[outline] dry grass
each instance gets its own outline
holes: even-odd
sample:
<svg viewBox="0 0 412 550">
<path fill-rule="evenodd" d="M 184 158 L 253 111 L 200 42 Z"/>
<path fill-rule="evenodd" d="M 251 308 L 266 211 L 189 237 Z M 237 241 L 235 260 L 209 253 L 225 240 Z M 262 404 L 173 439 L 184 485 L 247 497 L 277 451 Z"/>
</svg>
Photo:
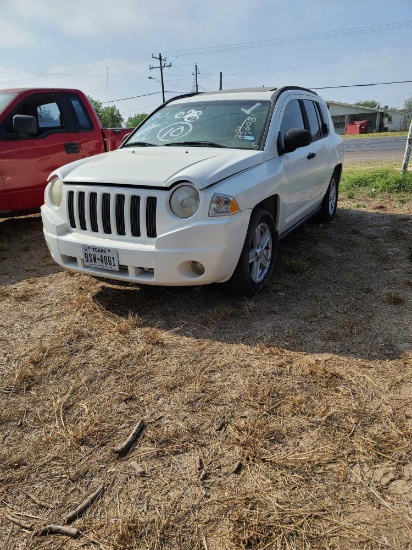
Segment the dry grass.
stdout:
<svg viewBox="0 0 412 550">
<path fill-rule="evenodd" d="M 254 549 L 321 550 L 409 549 L 412 541 L 412 288 L 407 247 L 412 233 L 411 206 L 387 203 L 384 211 L 370 198 L 365 212 L 340 208 L 336 222 L 324 227 L 311 223 L 282 244 L 277 271 L 268 289 L 249 301 L 229 296 L 218 288 L 168 289 L 117 285 L 61 271 L 47 261 L 48 253 L 44 244 L 27 251 L 31 271 L 23 273 L 5 250 L 0 278 L 0 438 L 0 516 L 5 512 L 33 525 L 30 532 L 2 517 L 0 521 L 0 547 L 7 549 L 99 548 L 109 550 L 227 550 Z M 35 535 L 35 530 L 49 523 L 58 523 L 102 483 L 105 492 L 73 525 L 82 531 L 81 539 Z M 0 221 L 15 252 L 37 238 L 41 228 L 38 218 Z M 147 425 L 130 453 L 120 459 L 112 450 L 124 441 L 141 417 Z M 27 494 L 46 504 L 43 508 Z"/>
</svg>

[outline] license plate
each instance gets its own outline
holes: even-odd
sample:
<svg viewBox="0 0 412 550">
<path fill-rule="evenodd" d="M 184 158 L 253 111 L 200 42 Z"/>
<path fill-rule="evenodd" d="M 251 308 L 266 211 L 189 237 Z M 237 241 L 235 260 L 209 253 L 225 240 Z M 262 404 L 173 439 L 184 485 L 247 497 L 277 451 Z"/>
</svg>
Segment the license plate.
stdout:
<svg viewBox="0 0 412 550">
<path fill-rule="evenodd" d="M 84 265 L 87 267 L 91 267 L 105 269 L 115 271 L 119 271 L 119 267 L 117 250 L 107 248 L 88 246 L 82 246 Z"/>
</svg>

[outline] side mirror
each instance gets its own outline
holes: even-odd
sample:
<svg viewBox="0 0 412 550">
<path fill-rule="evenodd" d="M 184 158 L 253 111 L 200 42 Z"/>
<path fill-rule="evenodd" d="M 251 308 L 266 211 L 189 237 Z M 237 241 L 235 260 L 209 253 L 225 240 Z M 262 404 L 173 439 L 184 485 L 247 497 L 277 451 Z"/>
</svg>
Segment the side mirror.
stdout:
<svg viewBox="0 0 412 550">
<path fill-rule="evenodd" d="M 13 116 L 13 131 L 20 133 L 23 133 L 37 135 L 38 131 L 38 127 L 36 117 L 32 116 L 18 114 Z"/>
<path fill-rule="evenodd" d="M 312 135 L 308 130 L 304 129 L 289 129 L 286 133 L 284 139 L 284 144 L 283 148 L 282 153 L 292 152 L 299 148 L 307 146 L 312 143 Z"/>
</svg>

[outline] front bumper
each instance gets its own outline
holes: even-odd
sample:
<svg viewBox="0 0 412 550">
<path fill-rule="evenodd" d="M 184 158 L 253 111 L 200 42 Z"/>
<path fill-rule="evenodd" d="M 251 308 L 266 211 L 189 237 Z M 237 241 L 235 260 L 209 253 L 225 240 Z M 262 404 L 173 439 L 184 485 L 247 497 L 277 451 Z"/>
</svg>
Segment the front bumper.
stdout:
<svg viewBox="0 0 412 550">
<path fill-rule="evenodd" d="M 229 217 L 211 218 L 201 223 L 188 224 L 183 227 L 160 235 L 153 239 L 146 239 L 142 242 L 91 235 L 90 233 L 72 229 L 63 222 L 49 206 L 43 205 L 41 209 L 45 239 L 53 259 L 60 265 L 71 270 L 100 277 L 153 285 L 178 286 L 199 285 L 225 281 L 230 278 L 237 264 L 245 239 L 251 211 L 243 211 Z M 100 268 L 85 267 L 83 260 L 82 245 L 117 249 L 120 271 L 111 271 Z M 196 275 L 191 268 L 192 260 L 204 264 L 205 270 L 203 275 Z"/>
</svg>

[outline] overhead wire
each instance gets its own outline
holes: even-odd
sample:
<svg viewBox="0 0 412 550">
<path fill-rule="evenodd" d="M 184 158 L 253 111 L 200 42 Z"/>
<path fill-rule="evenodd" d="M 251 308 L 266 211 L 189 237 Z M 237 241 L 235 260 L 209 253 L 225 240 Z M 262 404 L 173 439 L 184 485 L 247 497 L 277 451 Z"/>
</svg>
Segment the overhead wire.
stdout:
<svg viewBox="0 0 412 550">
<path fill-rule="evenodd" d="M 228 44 L 217 46 L 194 49 L 178 50 L 164 53 L 165 56 L 183 57 L 189 55 L 203 55 L 211 53 L 219 53 L 229 51 L 236 51 L 240 49 L 251 49 L 286 44 L 328 39 L 353 35 L 360 35 L 388 31 L 406 29 L 412 27 L 412 21 L 402 21 L 390 23 L 330 31 L 325 32 L 300 35 L 295 35 L 259 41 L 245 42 Z M 98 70 L 112 69 L 127 66 L 133 64 L 138 64 L 148 62 L 151 58 L 151 54 L 143 54 L 143 55 L 105 63 L 74 68 L 69 71 L 64 71 L 58 75 L 47 75 L 51 79 L 61 76 L 74 76 L 82 74 L 86 71 L 89 73 Z M 174 67 L 179 69 L 179 65 Z M 7 84 L 14 81 L 8 81 Z"/>
</svg>

